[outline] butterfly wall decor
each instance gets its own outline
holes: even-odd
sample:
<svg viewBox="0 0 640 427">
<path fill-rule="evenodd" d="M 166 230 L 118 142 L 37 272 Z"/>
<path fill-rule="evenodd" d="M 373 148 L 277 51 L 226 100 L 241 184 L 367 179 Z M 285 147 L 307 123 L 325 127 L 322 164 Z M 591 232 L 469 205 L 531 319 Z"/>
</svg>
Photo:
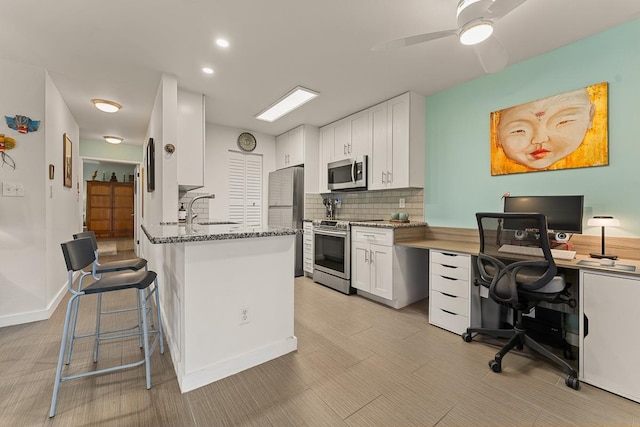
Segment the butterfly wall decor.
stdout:
<svg viewBox="0 0 640 427">
<path fill-rule="evenodd" d="M 17 115 L 12 118 L 5 115 L 6 122 L 9 128 L 10 128 L 24 134 L 37 131 L 39 127 L 40 121 L 35 121 L 26 116 L 21 115 Z"/>
</svg>

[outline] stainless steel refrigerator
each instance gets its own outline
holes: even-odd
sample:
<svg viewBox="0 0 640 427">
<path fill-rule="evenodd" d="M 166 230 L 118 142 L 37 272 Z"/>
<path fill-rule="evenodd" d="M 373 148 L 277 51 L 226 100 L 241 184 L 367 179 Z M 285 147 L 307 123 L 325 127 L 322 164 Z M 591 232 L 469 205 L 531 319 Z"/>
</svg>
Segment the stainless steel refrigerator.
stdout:
<svg viewBox="0 0 640 427">
<path fill-rule="evenodd" d="M 303 276 L 303 255 L 302 251 L 303 239 L 302 233 L 304 210 L 304 168 L 301 166 L 294 166 L 269 173 L 268 214 L 268 225 L 274 227 L 283 227 L 295 229 L 299 231 L 296 235 L 295 262 L 294 276 Z"/>
</svg>

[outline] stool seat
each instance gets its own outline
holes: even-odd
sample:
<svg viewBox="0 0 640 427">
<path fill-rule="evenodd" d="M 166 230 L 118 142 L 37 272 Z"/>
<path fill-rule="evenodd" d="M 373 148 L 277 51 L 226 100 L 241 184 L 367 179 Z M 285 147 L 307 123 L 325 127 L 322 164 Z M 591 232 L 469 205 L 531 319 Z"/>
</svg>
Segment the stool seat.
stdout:
<svg viewBox="0 0 640 427">
<path fill-rule="evenodd" d="M 157 274 L 153 271 L 146 271 L 131 272 L 125 272 L 115 275 L 105 275 L 100 279 L 83 289 L 85 294 L 91 294 L 108 292 L 134 288 L 139 289 L 145 289 L 153 283 L 157 276 Z"/>
<path fill-rule="evenodd" d="M 132 270 L 141 270 L 147 266 L 147 260 L 143 258 L 133 258 L 131 259 L 119 260 L 102 263 L 98 264 L 96 268 L 96 273 L 98 274 L 121 271 Z"/>
</svg>

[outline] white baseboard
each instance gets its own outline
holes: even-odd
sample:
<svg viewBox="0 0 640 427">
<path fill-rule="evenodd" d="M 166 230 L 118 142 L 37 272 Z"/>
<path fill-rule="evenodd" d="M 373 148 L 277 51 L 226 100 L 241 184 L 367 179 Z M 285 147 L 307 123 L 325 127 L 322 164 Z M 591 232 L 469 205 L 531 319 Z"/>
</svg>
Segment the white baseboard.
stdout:
<svg viewBox="0 0 640 427">
<path fill-rule="evenodd" d="M 181 377 L 178 372 L 182 369 L 174 364 L 181 392 L 185 393 L 245 370 L 294 351 L 297 349 L 297 337 L 292 336 L 280 341 L 254 350 L 231 359 L 219 362 L 204 369 L 194 372 L 186 373 Z"/>
<path fill-rule="evenodd" d="M 67 282 L 65 279 L 65 282 L 56 294 L 54 298 L 45 309 L 2 316 L 0 316 L 0 327 L 11 326 L 45 320 L 49 319 L 58 306 L 61 301 L 64 297 L 67 291 Z"/>
</svg>

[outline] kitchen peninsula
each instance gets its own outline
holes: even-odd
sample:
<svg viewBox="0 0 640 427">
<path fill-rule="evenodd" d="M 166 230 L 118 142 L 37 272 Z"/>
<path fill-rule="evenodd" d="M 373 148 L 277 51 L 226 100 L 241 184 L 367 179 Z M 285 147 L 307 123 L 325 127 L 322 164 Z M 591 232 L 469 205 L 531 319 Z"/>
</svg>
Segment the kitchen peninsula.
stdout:
<svg viewBox="0 0 640 427">
<path fill-rule="evenodd" d="M 152 244 L 162 244 L 162 269 L 165 283 L 160 283 L 163 324 L 180 388 L 183 393 L 268 361 L 297 349 L 297 339 L 294 335 L 294 270 L 295 230 L 286 228 L 250 227 L 234 223 L 223 222 L 186 225 L 172 223 L 141 227 Z"/>
</svg>

